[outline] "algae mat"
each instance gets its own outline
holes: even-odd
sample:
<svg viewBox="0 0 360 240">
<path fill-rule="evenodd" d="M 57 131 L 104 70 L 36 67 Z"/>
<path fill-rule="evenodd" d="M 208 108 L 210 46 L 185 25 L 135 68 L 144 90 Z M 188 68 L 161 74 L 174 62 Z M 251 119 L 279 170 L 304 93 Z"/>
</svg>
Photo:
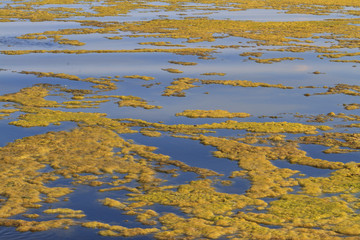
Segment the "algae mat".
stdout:
<svg viewBox="0 0 360 240">
<path fill-rule="evenodd" d="M 0 239 L 287 239 L 360 239 L 360 133 L 359 96 L 360 2 L 355 0 L 232 0 L 228 1 L 212 0 L 133 0 L 9 0 L 0 2 L 0 129 Z"/>
</svg>

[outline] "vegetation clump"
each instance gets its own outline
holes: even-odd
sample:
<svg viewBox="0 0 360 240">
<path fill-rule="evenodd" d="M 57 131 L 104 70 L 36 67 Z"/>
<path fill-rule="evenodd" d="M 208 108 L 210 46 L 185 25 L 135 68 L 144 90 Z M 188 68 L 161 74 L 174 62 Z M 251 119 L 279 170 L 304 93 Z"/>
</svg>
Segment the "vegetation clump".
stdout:
<svg viewBox="0 0 360 240">
<path fill-rule="evenodd" d="M 175 116 L 184 116 L 190 118 L 243 118 L 250 117 L 251 115 L 247 113 L 237 112 L 239 113 L 232 113 L 228 111 L 224 110 L 184 110 L 183 112 L 175 114 L 177 115 Z"/>
</svg>

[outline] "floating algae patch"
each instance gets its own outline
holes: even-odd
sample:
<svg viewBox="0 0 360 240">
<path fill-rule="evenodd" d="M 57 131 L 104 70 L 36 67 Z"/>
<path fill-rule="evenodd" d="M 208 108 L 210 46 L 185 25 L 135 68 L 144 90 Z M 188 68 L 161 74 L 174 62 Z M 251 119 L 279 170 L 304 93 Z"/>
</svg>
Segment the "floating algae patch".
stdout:
<svg viewBox="0 0 360 240">
<path fill-rule="evenodd" d="M 127 75 L 122 77 L 126 78 L 137 79 L 141 79 L 146 81 L 150 80 L 154 80 L 156 78 L 147 76 L 135 75 Z"/>
<path fill-rule="evenodd" d="M 228 85 L 232 86 L 249 87 L 268 87 L 284 89 L 293 89 L 293 87 L 287 86 L 285 86 L 281 84 L 271 84 L 258 82 L 254 82 L 246 80 L 201 80 L 201 83 L 204 84 L 211 84 Z"/>
<path fill-rule="evenodd" d="M 118 103 L 119 107 L 140 107 L 146 109 L 152 109 L 156 108 L 158 109 L 163 108 L 160 106 L 150 105 L 143 99 L 139 97 L 133 96 L 119 96 L 120 100 L 121 99 Z"/>
<path fill-rule="evenodd" d="M 195 62 L 190 62 L 176 61 L 168 61 L 169 63 L 181 65 L 186 66 L 194 66 L 198 64 Z"/>
<path fill-rule="evenodd" d="M 275 58 L 273 58 L 263 59 L 250 57 L 247 59 L 252 60 L 258 63 L 273 64 L 271 63 L 279 62 L 287 60 L 289 61 L 290 59 L 290 61 L 295 60 L 304 60 L 304 58 L 292 57 Z"/>
<path fill-rule="evenodd" d="M 356 133 L 341 133 L 338 132 L 334 133 L 325 133 L 322 135 L 312 136 L 308 136 L 300 137 L 299 139 L 302 144 L 314 144 L 321 145 L 330 147 L 322 152 L 326 153 L 345 153 L 357 151 L 360 149 L 360 140 L 359 138 L 360 134 Z"/>
<path fill-rule="evenodd" d="M 184 116 L 190 118 L 235 118 L 243 118 L 250 117 L 251 115 L 247 113 L 232 113 L 225 110 L 184 110 L 183 112 L 175 114 L 177 115 L 175 116 Z"/>
<path fill-rule="evenodd" d="M 167 68 L 165 69 L 161 69 L 170 73 L 174 73 L 177 74 L 182 73 L 184 72 L 178 69 L 171 68 Z"/>
<path fill-rule="evenodd" d="M 168 96 L 185 97 L 185 93 L 184 90 L 187 90 L 196 87 L 200 87 L 193 84 L 194 83 L 199 82 L 199 79 L 195 78 L 191 78 L 185 77 L 183 78 L 178 78 L 173 81 L 170 86 L 167 87 L 162 95 L 164 96 Z"/>
</svg>

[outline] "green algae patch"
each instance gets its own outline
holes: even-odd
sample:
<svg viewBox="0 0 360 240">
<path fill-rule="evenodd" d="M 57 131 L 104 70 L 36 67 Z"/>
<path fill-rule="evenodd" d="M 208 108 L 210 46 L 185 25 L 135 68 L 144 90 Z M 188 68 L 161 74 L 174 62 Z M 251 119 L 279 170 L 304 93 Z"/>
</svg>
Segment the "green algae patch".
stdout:
<svg viewBox="0 0 360 240">
<path fill-rule="evenodd" d="M 293 87 L 287 86 L 285 86 L 281 84 L 270 84 L 266 83 L 254 82 L 246 80 L 201 80 L 201 83 L 204 84 L 211 84 L 228 85 L 232 86 L 249 87 L 267 87 L 285 89 L 293 89 Z"/>
<path fill-rule="evenodd" d="M 243 112 L 236 113 L 232 113 L 228 111 L 224 110 L 184 110 L 183 112 L 175 114 L 177 115 L 175 116 L 184 116 L 190 118 L 236 118 L 243 118 L 250 117 L 251 115 L 247 113 L 241 113 Z"/>
</svg>

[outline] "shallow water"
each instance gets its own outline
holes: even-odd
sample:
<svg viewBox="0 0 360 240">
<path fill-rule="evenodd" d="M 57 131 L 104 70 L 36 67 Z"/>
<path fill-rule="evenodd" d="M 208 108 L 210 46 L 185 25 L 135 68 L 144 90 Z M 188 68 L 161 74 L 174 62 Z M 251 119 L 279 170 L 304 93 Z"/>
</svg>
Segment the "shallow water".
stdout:
<svg viewBox="0 0 360 240">
<path fill-rule="evenodd" d="M 293 9 L 286 5 L 265 7 L 246 5 L 241 12 L 236 5 L 182 2 L 176 5 L 173 1 L 133 1 L 131 6 L 109 5 L 109 1 L 88 1 L 80 3 L 56 4 L 33 4 L 8 18 L 5 5 L 14 1 L 4 1 L 0 7 L 0 64 L 0 147 L 0 168 L 4 169 L 2 182 L 6 182 L 16 172 L 23 185 L 0 185 L 0 195 L 5 198 L 0 204 L 0 239 L 111 239 L 98 233 L 107 229 L 120 238 L 133 239 L 228 239 L 265 239 L 269 236 L 280 239 L 316 239 L 322 234 L 333 239 L 350 237 L 360 240 L 359 202 L 343 195 L 357 196 L 360 190 L 357 167 L 360 162 L 359 126 L 349 124 L 359 124 L 359 68 L 358 56 L 359 44 L 359 17 L 347 10 L 360 11 L 357 5 L 333 9 L 319 8 L 320 4 L 309 5 L 307 9 Z M 6 227 L 6 219 L 42 222 L 59 219 L 55 214 L 44 214 L 44 210 L 58 208 L 81 209 L 86 216 L 72 219 L 72 223 L 46 230 L 18 231 L 14 228 L 23 221 Z M 38 193 L 40 209 L 26 207 L 19 213 L 12 212 L 7 216 L 4 209 L 10 203 L 16 209 L 26 205 L 31 196 L 22 196 L 20 201 L 8 197 L 26 184 L 32 184 L 37 173 L 40 186 L 65 188 L 73 190 L 48 202 L 46 192 L 32 185 L 28 188 Z M 225 110 L 232 113 L 242 112 L 252 114 L 246 118 L 223 116 L 196 118 L 175 115 L 186 110 Z M 158 228 L 154 233 L 127 236 L 125 231 L 108 227 L 88 228 L 84 224 L 93 221 L 128 228 Z M 134 169 L 110 172 L 104 170 L 108 163 L 120 158 L 138 164 Z M 304 201 L 312 197 L 315 211 L 309 218 L 307 207 L 300 205 L 285 209 L 293 195 Z M 115 186 L 115 179 L 131 180 L 120 185 L 137 190 L 98 191 Z M 171 52 L 185 48 L 201 49 L 210 48 L 209 55 Z M 152 226 L 138 220 L 146 210 L 154 210 L 158 215 L 151 217 Z M 125 204 L 127 208 L 120 209 L 102 204 L 107 197 Z M 331 202 L 330 217 L 318 210 L 321 201 Z M 106 113 L 100 118 L 93 115 L 80 120 L 71 114 L 80 113 Z M 77 148 L 65 144 L 73 141 L 82 146 L 85 141 L 95 148 Z M 175 226 L 163 219 L 171 213 L 179 217 Z M 23 160 L 29 165 L 45 164 L 43 168 L 29 170 L 22 165 Z M 56 17 L 36 16 L 37 10 L 55 13 Z M 184 87 L 175 94 L 166 96 L 166 91 L 177 86 Z M 236 201 L 244 196 L 248 197 L 244 208 L 238 207 Z M 61 151 L 68 158 L 51 168 L 55 160 L 62 157 Z M 13 160 L 14 170 L 7 172 L 8 156 Z M 234 126 L 227 120 L 251 124 L 244 127 Z M 124 96 L 140 97 L 133 103 L 126 103 Z M 70 117 L 56 116 L 49 109 L 60 111 Z M 251 203 L 254 199 L 263 200 L 266 207 Z M 60 179 L 46 181 L 45 172 Z M 90 29 L 88 34 L 77 34 L 76 29 Z M 329 50 L 345 56 L 325 56 Z M 304 228 L 310 228 L 308 235 L 297 235 Z M 28 218 L 22 214 L 39 214 L 37 219 Z M 131 75 L 150 76 L 153 80 L 145 80 Z M 85 164 L 94 160 L 100 161 L 91 168 Z M 71 44 L 65 39 L 76 40 L 85 45 Z M 139 151 L 139 145 L 157 147 Z M 242 229 L 237 221 L 248 224 L 248 229 Z M 174 64 L 174 61 L 195 63 L 191 65 Z M 19 110 L 5 116 L 7 108 Z M 84 131 L 81 136 L 73 135 L 77 130 Z M 81 180 L 86 175 L 97 180 Z M 349 104 L 357 105 L 351 110 L 345 108 Z M 232 219 L 232 223 L 220 223 L 228 218 Z M 92 144 L 87 134 L 97 139 Z M 260 213 L 269 214 L 266 222 Z M 79 160 L 78 166 L 66 165 Z M 180 191 L 184 188 L 191 188 L 190 193 Z M 6 152 L 13 145 L 16 152 Z M 353 60 L 336 63 L 332 60 Z M 17 1 L 18 7 L 27 1 Z M 121 36 L 116 41 L 107 38 Z M 162 135 L 150 136 L 154 131 Z M 140 26 L 153 20 L 147 27 Z M 292 129 L 291 123 L 300 124 Z M 129 150 L 123 143 L 128 140 Z M 34 35 L 43 39 L 30 39 Z M 188 226 L 183 222 L 196 222 Z M 205 80 L 222 80 L 215 83 Z M 30 16 L 20 16 L 30 11 Z M 291 29 L 303 29 L 302 33 Z M 98 103 L 93 100 L 107 100 Z M 64 173 L 70 168 L 71 174 Z"/>
</svg>

